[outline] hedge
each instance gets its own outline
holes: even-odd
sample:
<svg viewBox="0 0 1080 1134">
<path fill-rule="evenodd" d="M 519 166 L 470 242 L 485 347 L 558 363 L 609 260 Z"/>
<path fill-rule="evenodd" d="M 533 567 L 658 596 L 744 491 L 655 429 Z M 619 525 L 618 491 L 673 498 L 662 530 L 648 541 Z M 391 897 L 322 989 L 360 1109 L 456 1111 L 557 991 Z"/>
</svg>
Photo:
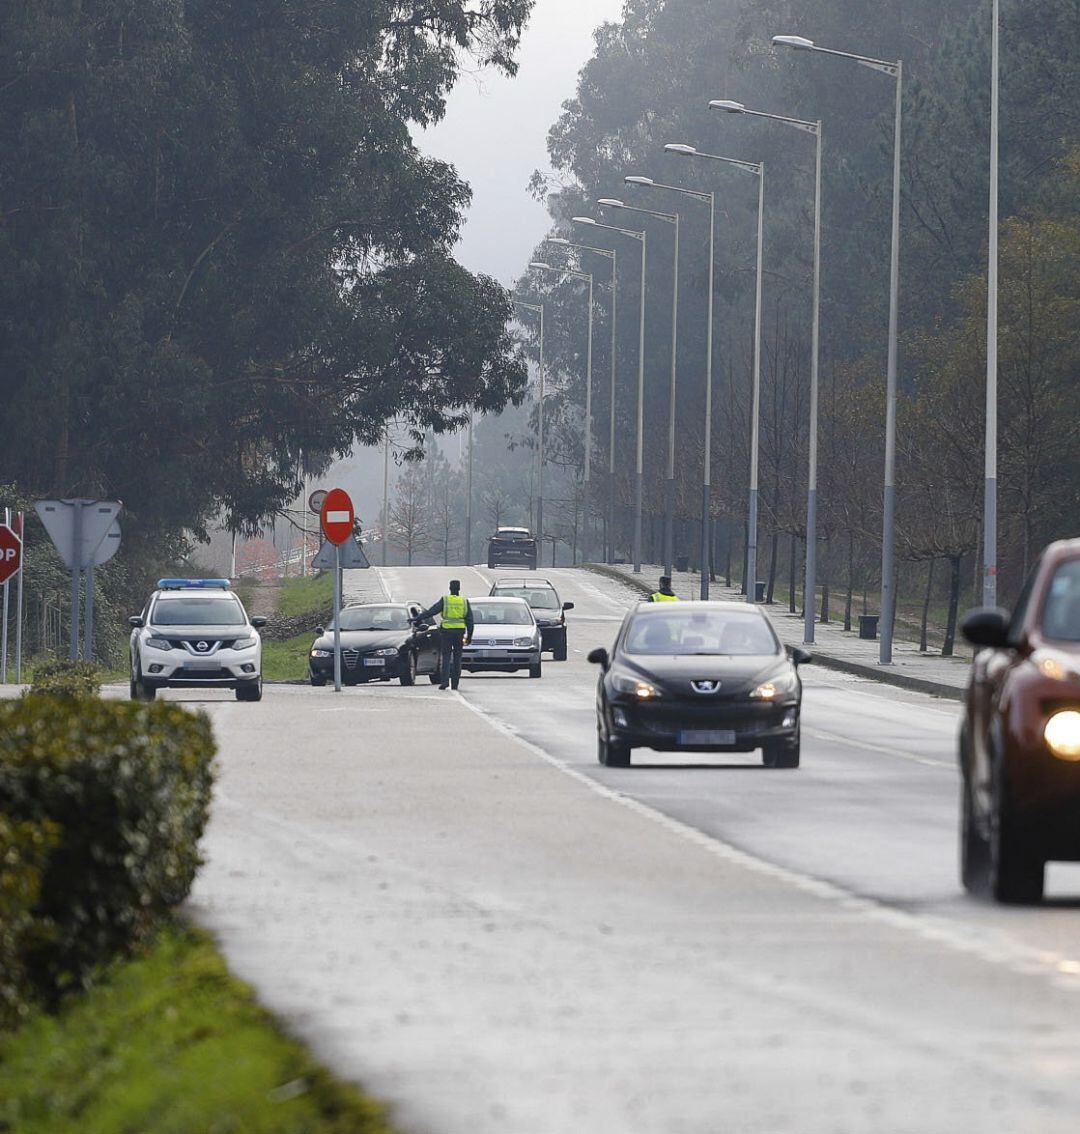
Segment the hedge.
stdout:
<svg viewBox="0 0 1080 1134">
<path fill-rule="evenodd" d="M 91 662 L 56 658 L 49 658 L 36 663 L 33 668 L 31 692 L 54 696 L 79 697 L 92 697 L 98 695 L 102 681 L 101 669 Z"/>
<path fill-rule="evenodd" d="M 17 972 L 24 973 L 25 993 L 53 1005 L 66 989 L 87 984 L 97 965 L 141 940 L 163 915 L 187 896 L 199 864 L 198 842 L 206 824 L 213 777 L 214 742 L 208 718 L 168 703 L 150 704 L 32 695 L 0 704 L 0 811 L 10 847 L 4 885 L 22 904 L 22 926 L 12 937 Z"/>
</svg>

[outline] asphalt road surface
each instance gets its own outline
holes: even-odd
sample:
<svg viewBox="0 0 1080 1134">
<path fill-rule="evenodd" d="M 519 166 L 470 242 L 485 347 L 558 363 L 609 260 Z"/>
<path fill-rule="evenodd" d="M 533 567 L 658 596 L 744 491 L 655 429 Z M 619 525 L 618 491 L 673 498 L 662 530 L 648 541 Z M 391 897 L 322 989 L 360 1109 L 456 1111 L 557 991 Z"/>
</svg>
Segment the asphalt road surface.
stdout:
<svg viewBox="0 0 1080 1134">
<path fill-rule="evenodd" d="M 955 705 L 821 670 L 806 669 L 802 770 L 766 771 L 755 757 L 685 759 L 636 751 L 631 769 L 604 769 L 595 762 L 593 645 L 609 645 L 631 596 L 621 585 L 580 571 L 544 571 L 572 602 L 569 661 L 546 662 L 540 682 L 521 675 L 465 675 L 459 693 L 376 685 L 343 691 L 273 686 L 258 706 L 178 691 L 171 698 L 205 703 L 221 743 L 222 775 L 192 909 L 219 936 L 232 965 L 325 1061 L 391 1103 L 401 1128 L 426 1134 L 685 1132 L 1073 1132 L 1080 1123 L 1080 870 L 1053 866 L 1048 904 L 1038 909 L 1001 909 L 965 898 L 956 879 Z M 412 568 L 347 574 L 345 591 L 433 602 L 453 575 L 475 596 L 508 570 Z"/>
</svg>

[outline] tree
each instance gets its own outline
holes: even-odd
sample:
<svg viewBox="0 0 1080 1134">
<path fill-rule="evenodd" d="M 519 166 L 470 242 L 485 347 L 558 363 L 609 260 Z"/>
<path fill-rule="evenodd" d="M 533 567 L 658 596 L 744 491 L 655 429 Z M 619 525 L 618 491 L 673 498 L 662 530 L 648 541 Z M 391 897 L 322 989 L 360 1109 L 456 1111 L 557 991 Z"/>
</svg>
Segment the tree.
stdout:
<svg viewBox="0 0 1080 1134">
<path fill-rule="evenodd" d="M 412 566 L 415 555 L 430 551 L 433 544 L 433 532 L 431 522 L 431 503 L 426 478 L 421 467 L 411 462 L 397 480 L 394 500 L 390 509 L 389 544 L 405 556 L 407 565 Z"/>
</svg>

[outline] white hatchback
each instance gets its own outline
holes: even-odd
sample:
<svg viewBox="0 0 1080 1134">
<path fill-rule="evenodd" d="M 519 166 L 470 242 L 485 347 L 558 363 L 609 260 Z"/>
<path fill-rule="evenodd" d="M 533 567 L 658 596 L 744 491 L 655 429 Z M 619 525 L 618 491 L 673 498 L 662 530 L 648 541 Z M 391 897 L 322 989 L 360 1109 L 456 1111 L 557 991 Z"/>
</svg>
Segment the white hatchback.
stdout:
<svg viewBox="0 0 1080 1134">
<path fill-rule="evenodd" d="M 530 677 L 539 678 L 542 674 L 541 649 L 541 634 L 532 610 L 524 598 L 491 597 L 469 600 L 474 623 L 471 643 L 463 649 L 462 671 L 472 672 L 487 671 L 511 672 L 527 668 Z"/>
</svg>

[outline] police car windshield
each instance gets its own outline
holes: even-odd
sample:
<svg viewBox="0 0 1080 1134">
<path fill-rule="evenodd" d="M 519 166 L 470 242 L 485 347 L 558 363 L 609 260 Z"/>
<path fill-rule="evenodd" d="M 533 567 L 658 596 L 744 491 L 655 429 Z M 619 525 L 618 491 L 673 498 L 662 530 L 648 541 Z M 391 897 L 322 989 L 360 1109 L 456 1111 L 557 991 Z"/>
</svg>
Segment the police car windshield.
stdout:
<svg viewBox="0 0 1080 1134">
<path fill-rule="evenodd" d="M 515 597 L 525 599 L 533 609 L 552 610 L 560 610 L 560 605 L 554 591 L 549 588 L 528 589 L 519 587 L 499 587 L 496 593 L 500 596 Z"/>
<path fill-rule="evenodd" d="M 405 630 L 409 628 L 408 614 L 404 607 L 390 606 L 366 606 L 353 609 L 346 608 L 341 611 L 341 630 L 346 631 L 372 631 Z"/>
<path fill-rule="evenodd" d="M 1080 642 L 1080 559 L 1074 559 L 1061 565 L 1054 574 L 1044 606 L 1042 617 L 1042 629 L 1047 638 L 1073 643 Z"/>
<path fill-rule="evenodd" d="M 515 602 L 502 602 L 496 601 L 475 602 L 471 604 L 474 622 L 478 624 L 509 625 L 519 625 L 532 624 L 534 620 L 531 611 L 528 606 Z"/>
<path fill-rule="evenodd" d="M 780 653 L 780 645 L 767 621 L 757 613 L 706 611 L 689 609 L 673 610 L 666 608 L 663 615 L 639 614 L 631 622 L 623 648 L 626 653 L 634 655 L 672 656 L 705 655 L 732 656 L 766 656 Z"/>
<path fill-rule="evenodd" d="M 156 626 L 246 626 L 246 617 L 238 600 L 231 596 L 184 596 L 171 597 L 160 596 L 156 601 L 151 621 Z"/>
</svg>

